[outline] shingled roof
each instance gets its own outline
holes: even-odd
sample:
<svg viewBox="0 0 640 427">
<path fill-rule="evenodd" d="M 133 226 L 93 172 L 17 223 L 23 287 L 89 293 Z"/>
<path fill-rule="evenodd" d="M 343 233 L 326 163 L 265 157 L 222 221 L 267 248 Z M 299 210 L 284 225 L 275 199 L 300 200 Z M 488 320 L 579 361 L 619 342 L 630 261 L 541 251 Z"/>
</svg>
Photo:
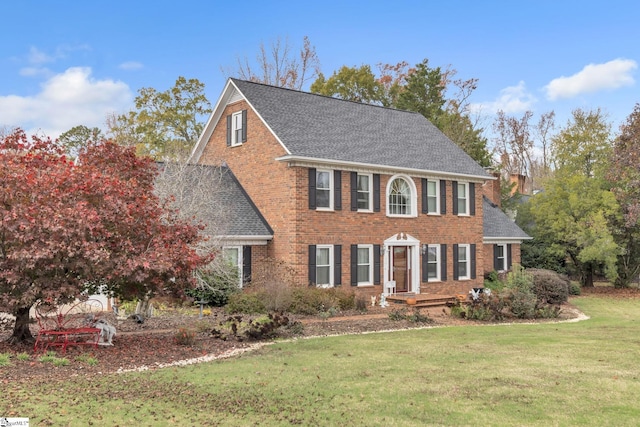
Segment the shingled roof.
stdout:
<svg viewBox="0 0 640 427">
<path fill-rule="evenodd" d="M 230 99 L 232 92 L 244 98 L 264 121 L 284 147 L 289 157 L 303 158 L 405 169 L 491 179 L 484 169 L 421 114 L 343 100 L 315 94 L 236 79 L 230 79 L 220 100 Z M 205 129 L 196 149 L 202 151 L 210 133 Z M 210 120 L 207 126 L 211 132 L 216 123 Z"/>
<path fill-rule="evenodd" d="M 209 226 L 205 232 L 213 234 L 216 238 L 266 241 L 273 237 L 273 230 L 255 205 L 230 169 L 226 166 L 215 166 L 195 164 L 179 165 L 173 168 L 164 164 L 159 163 L 158 168 L 165 168 L 164 172 L 168 174 L 164 179 L 179 179 L 183 184 L 174 188 L 169 188 L 180 192 L 179 196 L 174 194 L 179 209 L 181 204 L 185 204 L 188 212 L 190 205 L 195 205 L 197 209 L 197 218 Z M 193 202 L 194 198 L 207 198 L 205 203 Z"/>
<path fill-rule="evenodd" d="M 511 240 L 518 241 L 532 239 L 495 204 L 490 201 L 487 197 L 483 196 L 483 238 L 486 240 Z"/>
</svg>

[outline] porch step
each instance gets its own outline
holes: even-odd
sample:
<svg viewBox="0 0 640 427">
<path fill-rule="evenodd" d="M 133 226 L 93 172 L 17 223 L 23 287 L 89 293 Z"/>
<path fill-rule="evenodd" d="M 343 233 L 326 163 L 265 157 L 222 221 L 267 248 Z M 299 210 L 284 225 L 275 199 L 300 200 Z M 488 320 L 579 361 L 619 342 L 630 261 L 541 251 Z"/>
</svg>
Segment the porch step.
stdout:
<svg viewBox="0 0 640 427">
<path fill-rule="evenodd" d="M 412 306 L 417 307 L 430 307 L 445 306 L 455 304 L 458 299 L 455 295 L 416 294 L 394 294 L 386 297 L 386 300 L 390 303 L 407 305 L 407 299 L 414 298 L 417 302 Z"/>
</svg>

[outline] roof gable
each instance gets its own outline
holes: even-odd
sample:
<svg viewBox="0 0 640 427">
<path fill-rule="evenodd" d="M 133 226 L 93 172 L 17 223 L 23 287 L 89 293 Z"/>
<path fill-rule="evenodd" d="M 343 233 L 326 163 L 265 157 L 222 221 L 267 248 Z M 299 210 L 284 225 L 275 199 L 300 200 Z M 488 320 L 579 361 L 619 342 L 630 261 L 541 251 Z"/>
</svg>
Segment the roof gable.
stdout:
<svg viewBox="0 0 640 427">
<path fill-rule="evenodd" d="M 293 157 L 348 163 L 356 163 L 468 176 L 484 179 L 491 178 L 483 168 L 425 118 L 421 114 L 354 102 L 288 89 L 235 79 L 230 79 L 194 151 L 196 161 L 207 142 L 215 125 L 220 119 L 216 114 L 220 114 L 236 90 L 251 106 L 285 149 Z"/>
</svg>

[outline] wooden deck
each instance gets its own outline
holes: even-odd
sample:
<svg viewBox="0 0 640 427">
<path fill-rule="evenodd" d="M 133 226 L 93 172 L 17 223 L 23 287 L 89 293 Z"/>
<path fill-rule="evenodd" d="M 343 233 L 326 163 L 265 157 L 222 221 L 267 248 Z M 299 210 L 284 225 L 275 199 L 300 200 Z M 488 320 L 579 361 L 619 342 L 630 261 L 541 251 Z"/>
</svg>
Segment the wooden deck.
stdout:
<svg viewBox="0 0 640 427">
<path fill-rule="evenodd" d="M 386 298 L 386 301 L 391 305 L 397 304 L 398 305 L 404 305 L 410 307 L 428 307 L 449 306 L 454 304 L 460 299 L 455 295 L 422 294 L 406 293 L 389 294 Z M 415 298 L 417 304 L 413 305 L 407 304 L 407 299 Z"/>
</svg>

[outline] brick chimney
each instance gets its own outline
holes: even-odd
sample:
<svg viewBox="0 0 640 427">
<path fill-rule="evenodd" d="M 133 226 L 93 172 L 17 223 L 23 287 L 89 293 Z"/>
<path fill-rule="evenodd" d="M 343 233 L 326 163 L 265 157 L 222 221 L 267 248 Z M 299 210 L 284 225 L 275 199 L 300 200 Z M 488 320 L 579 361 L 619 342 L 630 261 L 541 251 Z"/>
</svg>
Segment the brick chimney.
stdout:
<svg viewBox="0 0 640 427">
<path fill-rule="evenodd" d="M 483 195 L 495 204 L 501 207 L 501 180 L 500 173 L 492 169 L 494 168 L 486 168 L 487 172 L 491 174 L 495 179 L 493 180 L 487 180 L 483 185 Z"/>
</svg>

